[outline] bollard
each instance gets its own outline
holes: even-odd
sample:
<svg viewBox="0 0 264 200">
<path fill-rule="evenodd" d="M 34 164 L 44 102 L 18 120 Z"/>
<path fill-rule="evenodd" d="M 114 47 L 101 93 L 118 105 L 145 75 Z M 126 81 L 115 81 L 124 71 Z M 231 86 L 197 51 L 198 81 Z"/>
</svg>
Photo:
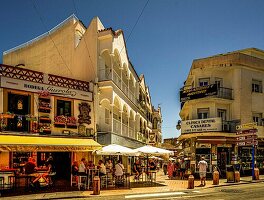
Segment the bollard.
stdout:
<svg viewBox="0 0 264 200">
<path fill-rule="evenodd" d="M 235 182 L 240 182 L 240 172 L 239 171 L 235 171 Z"/>
<path fill-rule="evenodd" d="M 259 180 L 259 169 L 258 168 L 254 168 L 254 180 Z"/>
<path fill-rule="evenodd" d="M 100 193 L 100 180 L 99 176 L 95 176 L 93 180 L 93 195 L 99 195 Z"/>
<path fill-rule="evenodd" d="M 194 176 L 192 175 L 191 174 L 188 178 L 188 188 L 186 189 L 194 189 Z"/>
<path fill-rule="evenodd" d="M 213 185 L 219 185 L 219 172 L 218 171 L 214 171 L 213 174 Z"/>
</svg>

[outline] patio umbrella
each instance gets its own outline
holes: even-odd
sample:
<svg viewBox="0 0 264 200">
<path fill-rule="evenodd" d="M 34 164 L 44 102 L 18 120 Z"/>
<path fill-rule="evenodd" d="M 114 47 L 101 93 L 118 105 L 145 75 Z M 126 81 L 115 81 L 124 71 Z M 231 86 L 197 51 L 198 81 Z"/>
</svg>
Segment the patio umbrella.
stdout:
<svg viewBox="0 0 264 200">
<path fill-rule="evenodd" d="M 96 154 L 99 155 L 119 155 L 134 156 L 138 156 L 136 155 L 140 154 L 135 151 L 129 148 L 119 145 L 115 144 L 112 144 L 104 147 L 100 150 L 96 151 Z"/>
<path fill-rule="evenodd" d="M 148 172 L 148 159 L 149 157 L 147 156 L 153 156 L 153 155 L 157 156 L 164 155 L 173 155 L 173 152 L 171 151 L 160 148 L 155 147 L 148 145 L 141 147 L 133 150 L 142 154 L 145 154 L 147 157 L 147 174 Z"/>
<path fill-rule="evenodd" d="M 160 148 L 155 147 L 148 145 L 141 147 L 133 150 L 142 154 L 150 155 L 154 156 L 153 155 L 157 156 L 164 155 L 171 155 L 174 153 L 171 151 Z"/>
</svg>

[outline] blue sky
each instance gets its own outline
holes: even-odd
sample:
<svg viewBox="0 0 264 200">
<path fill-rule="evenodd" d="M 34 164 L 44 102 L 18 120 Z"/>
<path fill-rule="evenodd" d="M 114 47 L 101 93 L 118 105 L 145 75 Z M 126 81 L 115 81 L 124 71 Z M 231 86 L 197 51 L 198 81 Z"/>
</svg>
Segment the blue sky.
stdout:
<svg viewBox="0 0 264 200">
<path fill-rule="evenodd" d="M 129 57 L 138 73 L 144 73 L 151 92 L 152 102 L 155 106 L 161 103 L 163 118 L 163 138 L 176 137 L 180 134 L 175 127 L 179 117 L 180 106 L 179 99 L 179 89 L 182 87 L 192 63 L 193 59 L 204 57 L 250 47 L 264 49 L 264 0 L 259 0 L 149 0 L 145 9 L 127 43 Z M 1 0 L 0 4 L 1 8 L 0 17 L 0 52 L 7 50 L 31 39 L 45 32 L 55 26 L 73 13 L 87 26 L 94 16 L 99 16 L 105 27 L 111 27 L 115 29 L 123 29 L 126 38 L 130 33 L 147 0 L 74 0 L 77 10 L 77 14 L 74 8 L 73 0 Z M 39 14 L 34 8 L 32 1 L 36 4 Z M 45 24 L 40 21 L 40 15 Z"/>
</svg>

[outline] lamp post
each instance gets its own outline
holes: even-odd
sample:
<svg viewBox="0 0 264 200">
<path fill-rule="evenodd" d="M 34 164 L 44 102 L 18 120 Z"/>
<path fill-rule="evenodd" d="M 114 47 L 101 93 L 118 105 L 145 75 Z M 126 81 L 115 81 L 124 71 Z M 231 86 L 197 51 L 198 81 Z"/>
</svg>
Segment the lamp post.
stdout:
<svg viewBox="0 0 264 200">
<path fill-rule="evenodd" d="M 178 122 L 176 126 L 176 129 L 179 130 L 181 129 L 181 120 L 178 120 Z"/>
</svg>

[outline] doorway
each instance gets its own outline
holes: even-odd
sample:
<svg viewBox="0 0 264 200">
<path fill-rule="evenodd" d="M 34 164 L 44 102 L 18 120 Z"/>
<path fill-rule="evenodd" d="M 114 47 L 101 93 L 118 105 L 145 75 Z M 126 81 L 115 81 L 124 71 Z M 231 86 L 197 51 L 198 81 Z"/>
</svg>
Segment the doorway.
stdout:
<svg viewBox="0 0 264 200">
<path fill-rule="evenodd" d="M 217 152 L 217 164 L 219 169 L 221 170 L 222 174 L 226 171 L 226 165 L 229 165 L 230 163 L 230 159 L 231 149 L 229 148 L 222 147 L 218 147 L 217 150 L 218 154 Z"/>
</svg>

